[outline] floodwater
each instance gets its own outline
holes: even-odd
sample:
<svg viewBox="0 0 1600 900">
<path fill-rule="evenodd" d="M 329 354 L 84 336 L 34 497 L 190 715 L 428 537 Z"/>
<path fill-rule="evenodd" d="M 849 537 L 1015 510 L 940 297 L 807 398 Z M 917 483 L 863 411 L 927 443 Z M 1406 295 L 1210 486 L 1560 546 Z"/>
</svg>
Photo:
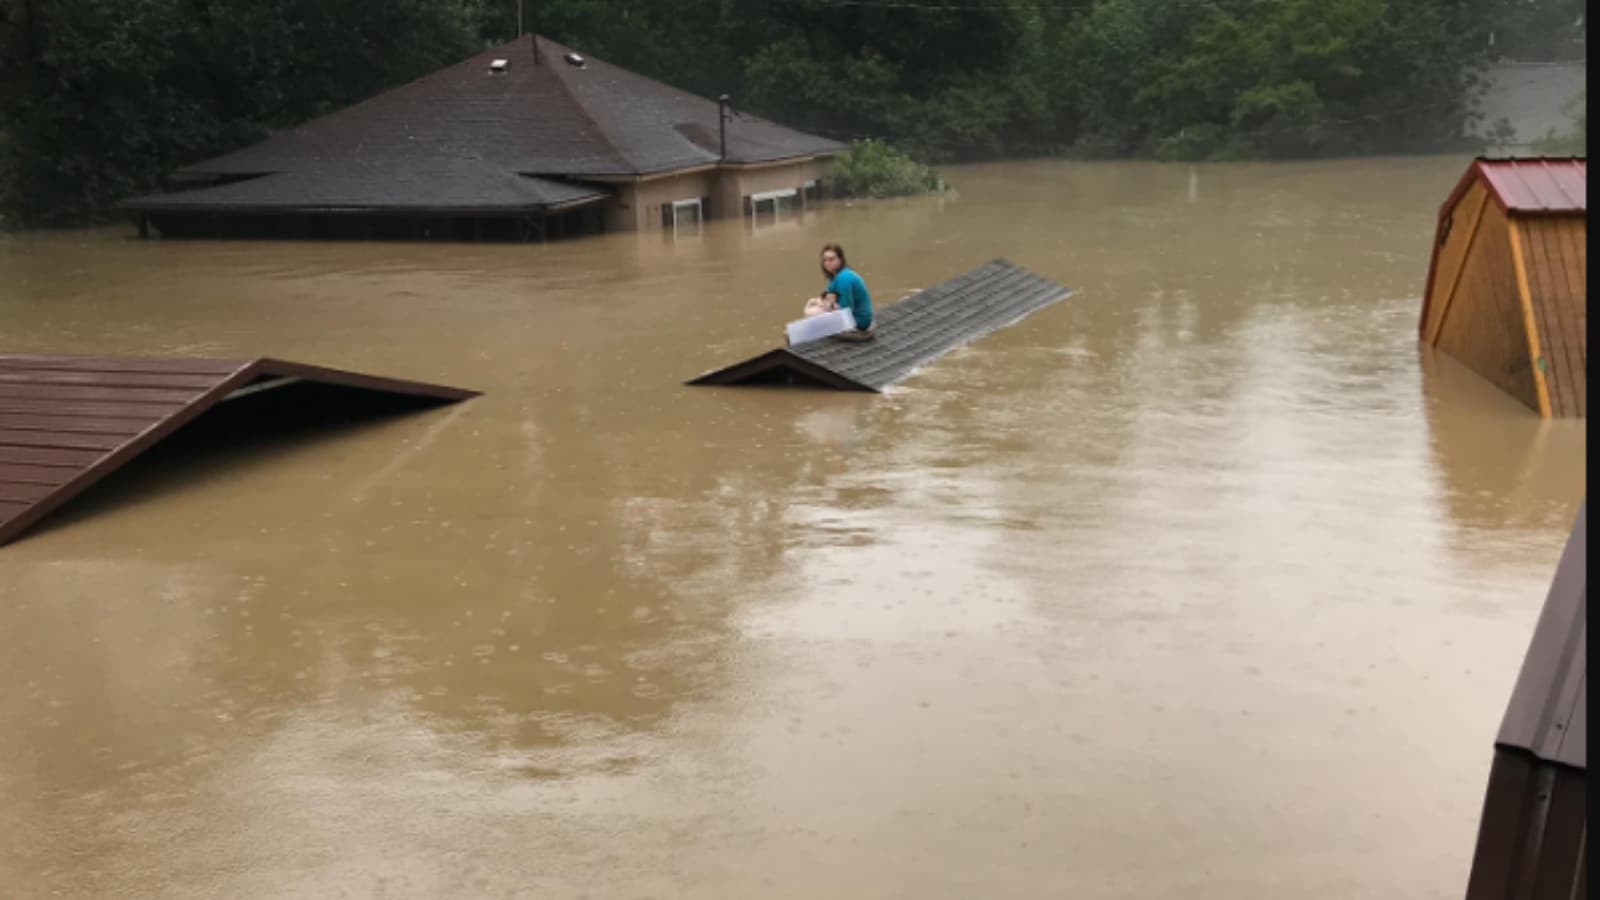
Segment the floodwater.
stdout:
<svg viewBox="0 0 1600 900">
<path fill-rule="evenodd" d="M 274 356 L 485 390 L 465 404 L 284 439 L 251 440 L 130 466 L 0 556 L 0 893 L 8 897 L 468 898 L 1456 898 L 1465 888 L 1494 734 L 1585 482 L 1583 423 L 1543 422 L 1451 361 L 1420 352 L 1414 337 L 1435 212 L 1467 161 L 1454 157 L 1266 165 L 1013 163 L 948 169 L 956 196 L 842 204 L 755 233 L 729 221 L 682 240 L 616 235 L 541 246 L 139 242 L 123 227 L 0 240 L 0 344 L 10 351 Z M 815 250 L 839 240 L 882 304 L 1000 255 L 1080 290 L 1076 296 L 940 360 L 882 396 L 776 389 L 684 388 L 682 380 L 770 347 L 818 281 Z"/>
</svg>

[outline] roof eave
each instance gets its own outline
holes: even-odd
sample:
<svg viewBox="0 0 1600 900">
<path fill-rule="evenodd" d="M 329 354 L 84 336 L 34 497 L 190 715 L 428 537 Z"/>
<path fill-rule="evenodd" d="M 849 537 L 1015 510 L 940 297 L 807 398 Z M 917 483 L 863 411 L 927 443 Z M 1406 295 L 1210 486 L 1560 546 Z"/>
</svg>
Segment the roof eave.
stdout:
<svg viewBox="0 0 1600 900">
<path fill-rule="evenodd" d="M 731 159 L 715 160 L 699 164 L 666 166 L 643 170 L 609 173 L 565 173 L 558 175 L 539 175 L 535 177 L 560 178 L 608 184 L 623 184 L 724 169 L 739 170 L 764 168 L 797 164 L 834 156 L 843 151 L 828 150 L 774 158 L 747 160 Z"/>
<path fill-rule="evenodd" d="M 119 204 L 118 208 L 126 212 L 182 214 L 341 215 L 438 215 L 541 214 L 571 209 L 605 201 L 607 194 L 594 197 L 548 204 L 516 206 L 481 205 L 477 206 L 408 206 L 404 207 L 361 205 L 308 205 L 294 206 L 251 204 L 221 204 L 129 203 Z"/>
<path fill-rule="evenodd" d="M 830 158 L 844 151 L 837 150 L 811 151 L 801 154 L 773 158 L 744 160 L 736 159 L 725 159 L 720 164 L 723 168 L 738 169 L 744 169 L 763 168 L 814 161 L 823 158 Z"/>
</svg>

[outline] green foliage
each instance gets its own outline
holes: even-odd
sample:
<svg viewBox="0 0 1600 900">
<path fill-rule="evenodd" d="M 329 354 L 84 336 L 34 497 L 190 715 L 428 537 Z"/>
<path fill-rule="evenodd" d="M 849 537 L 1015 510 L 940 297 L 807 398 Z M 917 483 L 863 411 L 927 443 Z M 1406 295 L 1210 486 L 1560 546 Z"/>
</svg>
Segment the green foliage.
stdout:
<svg viewBox="0 0 1600 900">
<path fill-rule="evenodd" d="M 940 189 L 940 180 L 932 169 L 887 144 L 872 140 L 854 141 L 847 152 L 836 157 L 831 175 L 834 191 L 842 196 L 879 198 L 927 193 Z"/>
<path fill-rule="evenodd" d="M 0 0 L 0 23 L 9 24 L 0 65 L 0 121 L 6 124 L 9 139 L 0 145 L 0 208 L 21 222 L 43 224 L 81 222 L 102 214 L 116 201 L 158 188 L 160 178 L 175 168 L 261 139 L 273 127 L 285 127 L 350 103 L 461 58 L 476 47 L 477 6 L 454 0 L 385 0 L 384 4 L 329 0 Z"/>
<path fill-rule="evenodd" d="M 1053 153 L 1176 159 L 1259 158 L 1459 150 L 1483 64 L 1505 54 L 1533 58 L 1583 57 L 1583 0 L 782 0 L 523 0 L 523 25 L 589 53 L 708 97 L 729 93 L 736 107 L 833 138 L 877 138 L 932 162 Z M 78 222 L 104 213 L 114 201 L 156 188 L 161 175 L 407 81 L 518 33 L 515 0 L 0 0 L 0 214 L 15 223 Z"/>
</svg>

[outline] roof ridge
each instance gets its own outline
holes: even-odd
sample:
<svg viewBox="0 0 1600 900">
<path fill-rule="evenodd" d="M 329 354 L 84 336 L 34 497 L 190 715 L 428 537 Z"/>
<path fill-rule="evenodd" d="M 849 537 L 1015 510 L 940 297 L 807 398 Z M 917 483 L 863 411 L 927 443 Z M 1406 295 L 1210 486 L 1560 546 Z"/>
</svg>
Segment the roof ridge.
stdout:
<svg viewBox="0 0 1600 900">
<path fill-rule="evenodd" d="M 651 168 L 622 149 L 610 130 L 591 114 L 584 100 L 575 93 L 567 71 L 559 66 L 550 66 L 553 77 L 584 118 L 594 126 L 618 162 L 628 171 L 636 175 L 647 173 Z M 638 73 L 598 58 L 586 57 L 585 64 L 592 62 L 626 76 L 644 80 L 693 100 L 706 101 L 706 99 L 649 76 Z M 538 35 L 537 38 L 566 52 L 578 53 L 575 49 Z M 565 52 L 561 54 L 564 61 Z"/>
<path fill-rule="evenodd" d="M 558 43 L 537 33 L 530 33 L 535 46 L 535 66 L 548 67 L 553 81 L 559 86 L 562 93 L 585 121 L 593 127 L 609 151 L 615 163 L 622 169 L 637 171 L 638 167 L 633 160 L 621 151 L 614 138 L 589 111 L 585 104 L 574 93 L 570 84 L 558 66 L 549 65 L 548 54 L 541 55 L 537 48 L 538 41 L 553 46 L 563 51 L 559 56 L 564 60 L 565 52 L 577 52 L 572 48 Z"/>
<path fill-rule="evenodd" d="M 1545 157 L 1489 158 L 1480 156 L 1475 158 L 1440 210 L 1441 221 L 1461 198 L 1472 180 L 1481 179 L 1498 206 L 1507 213 L 1540 214 L 1586 212 L 1586 192 L 1579 186 L 1586 181 L 1586 157 Z M 1567 184 L 1568 177 L 1575 178 L 1580 184 Z M 1569 187 L 1579 191 L 1575 195 Z"/>
<path fill-rule="evenodd" d="M 756 161 L 764 162 L 813 156 L 818 152 L 837 152 L 835 142 L 794 129 L 752 111 L 732 109 L 726 135 L 728 147 L 725 157 L 719 147 L 706 145 L 683 132 L 681 125 L 699 126 L 707 130 L 706 139 L 714 139 L 720 101 L 616 63 L 592 56 L 574 69 L 590 72 L 591 82 L 578 81 L 578 75 L 564 66 L 552 66 L 557 81 L 599 129 L 622 162 L 635 174 L 651 174 L 692 165 L 747 162 L 736 147 L 741 144 L 770 142 L 784 135 L 763 134 L 766 129 L 786 133 L 789 137 L 832 145 L 827 147 L 791 148 L 779 155 L 761 154 Z M 668 164 L 629 141 L 629 126 L 641 124 L 609 118 L 607 114 L 617 114 L 616 104 L 607 105 L 607 92 L 643 96 L 654 94 L 652 111 L 660 116 L 655 125 L 673 133 L 682 143 L 679 156 Z M 542 41 L 559 52 L 576 50 L 540 35 Z M 590 103 L 601 103 L 597 113 L 591 114 Z"/>
<path fill-rule="evenodd" d="M 536 32 L 483 48 L 443 68 L 278 131 L 260 141 L 179 168 L 180 174 L 217 176 L 222 187 L 241 175 L 296 176 L 299 200 L 331 190 L 376 198 L 461 192 L 473 181 L 487 198 L 489 174 L 604 181 L 735 163 L 766 163 L 838 153 L 843 145 L 743 111 L 725 125 L 725 152 L 719 136 L 719 101 L 602 59 L 575 59 L 573 48 Z M 451 184 L 439 188 L 421 173 L 449 170 Z"/>
</svg>

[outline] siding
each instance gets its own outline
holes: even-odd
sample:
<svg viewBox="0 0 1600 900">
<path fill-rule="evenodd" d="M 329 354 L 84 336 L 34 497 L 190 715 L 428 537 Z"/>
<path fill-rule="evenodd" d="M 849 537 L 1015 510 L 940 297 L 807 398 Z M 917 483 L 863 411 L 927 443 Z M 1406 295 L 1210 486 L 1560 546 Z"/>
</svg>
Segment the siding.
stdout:
<svg viewBox="0 0 1600 900">
<path fill-rule="evenodd" d="M 1528 292 L 1542 363 L 1551 417 L 1586 417 L 1586 238 L 1584 218 L 1576 216 L 1520 217 L 1514 220 Z"/>
<path fill-rule="evenodd" d="M 1468 250 L 1480 225 L 1480 217 L 1488 198 L 1488 190 L 1481 181 L 1475 181 L 1462 197 L 1446 219 L 1441 220 L 1440 231 L 1444 230 L 1447 221 L 1450 229 L 1444 233 L 1443 241 L 1437 241 L 1434 269 L 1431 274 L 1423 321 L 1421 327 L 1423 338 L 1431 344 L 1437 340 L 1439 326 L 1460 278 Z"/>
<path fill-rule="evenodd" d="M 743 199 L 752 194 L 789 188 L 800 189 L 806 180 L 825 178 L 831 160 L 812 160 L 805 162 L 771 167 L 729 169 L 724 171 L 716 196 L 717 216 L 743 216 Z"/>
<path fill-rule="evenodd" d="M 708 219 L 739 218 L 744 215 L 744 198 L 750 194 L 786 188 L 801 188 L 805 181 L 825 177 L 830 160 L 810 160 L 805 162 L 750 168 L 733 167 L 717 170 L 710 170 L 619 184 L 617 198 L 606 204 L 607 231 L 652 231 L 662 229 L 662 205 L 679 200 L 709 197 Z"/>
<path fill-rule="evenodd" d="M 1540 409 L 1539 394 L 1533 370 L 1524 313 L 1513 262 L 1507 217 L 1495 204 L 1484 204 L 1480 222 L 1467 246 L 1461 274 L 1454 292 L 1445 294 L 1433 345 L 1462 362 L 1532 409 Z"/>
</svg>

